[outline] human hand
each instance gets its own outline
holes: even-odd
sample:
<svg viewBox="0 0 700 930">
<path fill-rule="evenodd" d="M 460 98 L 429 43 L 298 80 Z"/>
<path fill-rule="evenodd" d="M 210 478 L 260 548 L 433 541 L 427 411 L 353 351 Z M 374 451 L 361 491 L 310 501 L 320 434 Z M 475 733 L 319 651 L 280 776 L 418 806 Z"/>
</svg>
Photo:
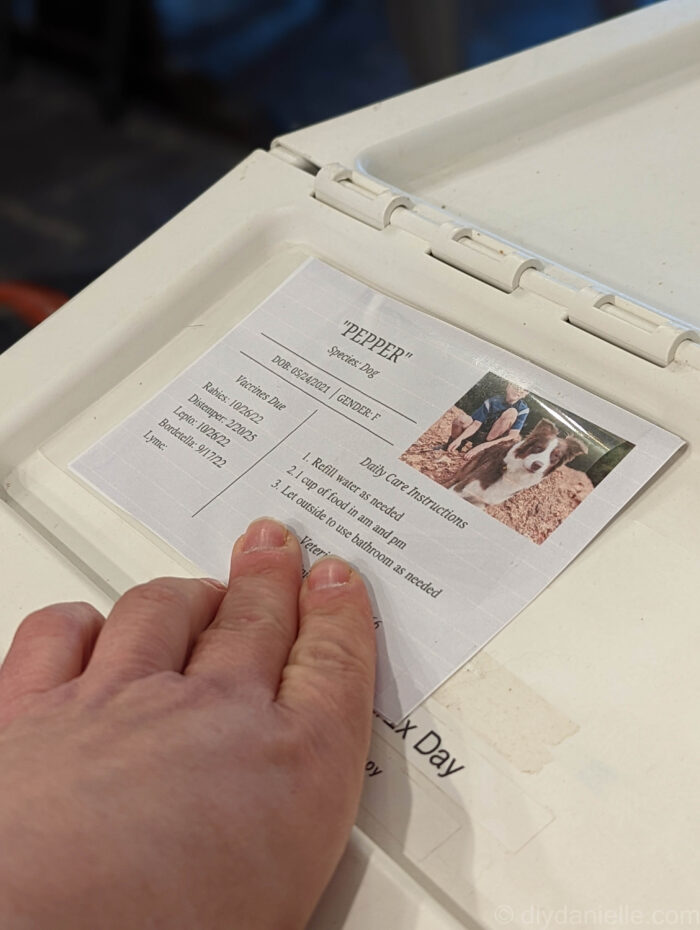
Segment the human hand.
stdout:
<svg viewBox="0 0 700 930">
<path fill-rule="evenodd" d="M 458 438 L 449 443 L 446 448 L 449 452 L 467 451 L 473 447 L 471 441 L 467 440 L 462 441 L 460 436 Z"/>
<path fill-rule="evenodd" d="M 160 579 L 132 589 L 119 599 L 106 621 L 89 604 L 59 604 L 31 614 L 20 626 L 0 672 L 0 926 L 9 930 L 130 928 L 281 930 L 303 927 L 338 862 L 356 813 L 370 733 L 375 658 L 372 616 L 365 586 L 343 561 L 329 558 L 317 562 L 301 585 L 301 554 L 297 539 L 275 520 L 255 521 L 234 545 L 228 589 L 210 580 Z"/>
</svg>

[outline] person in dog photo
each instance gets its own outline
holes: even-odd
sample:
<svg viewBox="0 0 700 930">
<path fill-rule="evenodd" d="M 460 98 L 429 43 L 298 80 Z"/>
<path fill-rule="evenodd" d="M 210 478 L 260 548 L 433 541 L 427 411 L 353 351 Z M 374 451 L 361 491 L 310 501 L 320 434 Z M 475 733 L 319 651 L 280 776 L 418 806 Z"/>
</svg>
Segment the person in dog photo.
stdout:
<svg viewBox="0 0 700 930">
<path fill-rule="evenodd" d="M 528 394 L 527 390 L 511 382 L 507 382 L 504 392 L 488 397 L 471 415 L 461 410 L 453 417 L 449 440 L 437 447 L 451 451 L 466 452 L 478 445 L 494 442 L 504 438 L 518 439 L 528 416 L 529 408 L 525 400 Z"/>
<path fill-rule="evenodd" d="M 500 522 L 540 545 L 633 448 L 633 444 L 490 371 L 449 409 L 400 456 L 402 461 L 461 497 L 469 505 L 478 507 Z"/>
</svg>

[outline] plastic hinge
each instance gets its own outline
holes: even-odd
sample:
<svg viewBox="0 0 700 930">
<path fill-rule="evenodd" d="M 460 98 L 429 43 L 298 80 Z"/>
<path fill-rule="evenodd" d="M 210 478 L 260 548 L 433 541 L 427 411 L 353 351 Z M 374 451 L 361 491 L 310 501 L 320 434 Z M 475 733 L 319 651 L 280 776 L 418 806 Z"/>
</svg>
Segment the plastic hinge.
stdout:
<svg viewBox="0 0 700 930">
<path fill-rule="evenodd" d="M 376 229 L 382 230 L 389 224 L 392 212 L 399 206 L 411 206 L 410 198 L 400 195 L 372 181 L 363 175 L 346 168 L 339 164 L 331 164 L 323 167 L 316 176 L 314 186 L 314 195 L 319 201 L 336 208 Z"/>
<path fill-rule="evenodd" d="M 616 295 L 602 292 L 590 286 L 579 290 L 570 301 L 568 309 L 568 321 L 583 329 L 662 367 L 666 367 L 673 359 L 680 343 L 687 340 L 698 341 L 698 335 L 695 331 L 676 326 L 663 316 Z"/>
<path fill-rule="evenodd" d="M 472 230 L 449 223 L 442 223 L 435 231 L 430 242 L 430 254 L 442 261 L 466 273 L 507 293 L 511 293 L 519 286 L 520 278 L 524 271 L 531 268 L 540 270 L 543 264 L 538 260 L 507 249 L 505 245 L 502 249 L 496 249 L 479 242 L 472 238 Z"/>
</svg>

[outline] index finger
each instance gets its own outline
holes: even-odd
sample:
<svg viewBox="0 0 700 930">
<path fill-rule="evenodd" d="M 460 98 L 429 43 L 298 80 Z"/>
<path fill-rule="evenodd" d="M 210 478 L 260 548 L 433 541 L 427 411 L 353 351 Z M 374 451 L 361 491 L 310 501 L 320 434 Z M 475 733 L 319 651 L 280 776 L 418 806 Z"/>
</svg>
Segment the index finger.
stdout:
<svg viewBox="0 0 700 930">
<path fill-rule="evenodd" d="M 372 611 L 367 591 L 361 577 L 340 559 L 329 557 L 316 562 L 302 586 L 299 597 L 299 632 L 285 667 L 277 701 L 293 709 L 307 713 L 325 712 L 327 708 L 342 711 L 342 718 L 358 725 L 362 738 L 369 739 L 374 690 L 376 647 Z"/>
<path fill-rule="evenodd" d="M 261 691 L 271 699 L 276 695 L 281 675 L 297 632 L 297 599 L 301 577 L 301 550 L 296 537 L 282 524 L 268 518 L 253 521 L 244 535 L 235 544 L 232 555 L 228 590 L 220 605 L 215 619 L 199 638 L 184 674 L 218 681 L 228 690 L 250 695 Z"/>
</svg>

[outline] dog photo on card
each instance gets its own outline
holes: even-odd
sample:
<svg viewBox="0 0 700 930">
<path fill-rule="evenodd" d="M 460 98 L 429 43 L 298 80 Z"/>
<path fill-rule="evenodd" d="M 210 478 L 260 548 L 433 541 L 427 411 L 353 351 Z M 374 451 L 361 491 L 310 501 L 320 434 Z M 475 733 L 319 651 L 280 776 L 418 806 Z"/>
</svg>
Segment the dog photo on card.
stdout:
<svg viewBox="0 0 700 930">
<path fill-rule="evenodd" d="M 401 455 L 401 460 L 446 488 L 451 489 L 468 504 L 480 508 L 497 520 L 540 545 L 624 458 L 635 444 L 490 371 L 475 384 Z"/>
</svg>

